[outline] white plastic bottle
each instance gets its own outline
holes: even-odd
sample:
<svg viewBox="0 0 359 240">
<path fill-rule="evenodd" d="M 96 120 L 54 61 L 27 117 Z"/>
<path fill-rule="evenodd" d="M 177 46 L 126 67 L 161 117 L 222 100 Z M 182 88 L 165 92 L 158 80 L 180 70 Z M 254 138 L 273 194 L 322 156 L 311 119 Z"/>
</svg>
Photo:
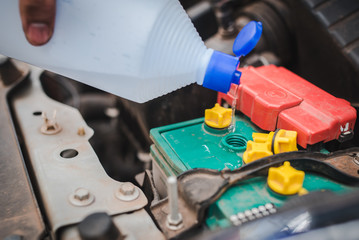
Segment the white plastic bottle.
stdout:
<svg viewBox="0 0 359 240">
<path fill-rule="evenodd" d="M 221 91 L 210 82 L 217 81 L 219 85 L 225 85 L 222 91 L 228 91 L 231 82 L 239 82 L 239 76 L 235 77 L 238 58 L 220 53 L 206 48 L 186 13 L 177 0 L 109 0 L 105 1 L 93 0 L 57 0 L 57 4 L 55 28 L 53 36 L 49 42 L 43 46 L 35 47 L 27 42 L 23 33 L 20 19 L 17 0 L 3 0 L 0 4 L 0 53 L 5 55 L 46 69 L 125 98 L 142 103 L 194 82 L 202 85 L 207 75 L 209 82 L 207 87 Z M 255 35 L 257 39 L 250 38 L 252 46 L 259 40 L 258 32 L 262 27 L 257 22 Z"/>
</svg>

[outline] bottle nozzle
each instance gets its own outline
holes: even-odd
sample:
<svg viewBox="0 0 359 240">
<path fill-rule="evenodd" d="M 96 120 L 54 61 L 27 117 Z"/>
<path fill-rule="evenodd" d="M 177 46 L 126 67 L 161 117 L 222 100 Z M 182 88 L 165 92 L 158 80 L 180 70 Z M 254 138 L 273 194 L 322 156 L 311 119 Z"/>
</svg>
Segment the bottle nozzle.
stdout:
<svg viewBox="0 0 359 240">
<path fill-rule="evenodd" d="M 261 36 L 262 30 L 262 22 L 251 21 L 243 28 L 237 36 L 234 43 L 233 47 L 233 51 L 236 56 L 232 56 L 218 51 L 214 51 L 209 62 L 204 78 L 203 82 L 203 86 L 210 89 L 221 92 L 226 93 L 228 92 L 230 88 L 232 83 L 239 85 L 240 81 L 241 73 L 238 69 L 239 65 L 239 58 L 246 55 L 255 47 L 259 40 Z"/>
</svg>

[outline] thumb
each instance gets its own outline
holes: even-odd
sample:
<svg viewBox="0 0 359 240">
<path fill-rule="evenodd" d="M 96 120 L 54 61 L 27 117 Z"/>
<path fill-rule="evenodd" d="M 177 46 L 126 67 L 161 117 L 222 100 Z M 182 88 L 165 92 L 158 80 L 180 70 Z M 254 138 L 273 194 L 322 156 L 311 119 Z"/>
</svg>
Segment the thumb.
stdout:
<svg viewBox="0 0 359 240">
<path fill-rule="evenodd" d="M 20 14 L 24 33 L 29 43 L 35 46 L 39 46 L 47 43 L 50 39 L 53 33 L 55 19 L 56 7 L 56 0 L 20 0 L 19 3 Z"/>
</svg>

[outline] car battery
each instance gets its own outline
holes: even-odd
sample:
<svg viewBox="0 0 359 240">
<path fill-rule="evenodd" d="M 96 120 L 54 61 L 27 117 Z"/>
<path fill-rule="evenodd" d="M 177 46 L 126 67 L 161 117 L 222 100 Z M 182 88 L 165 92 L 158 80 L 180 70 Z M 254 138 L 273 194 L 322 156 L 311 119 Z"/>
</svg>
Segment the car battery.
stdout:
<svg viewBox="0 0 359 240">
<path fill-rule="evenodd" d="M 248 141 L 252 141 L 252 135 L 261 131 L 244 115 L 239 113 L 236 117 L 234 133 L 226 129 L 215 129 L 205 125 L 205 119 L 201 118 L 156 128 L 151 130 L 151 137 L 154 143 L 151 147 L 153 178 L 154 184 L 161 198 L 167 195 L 166 181 L 169 176 L 177 176 L 186 171 L 197 168 L 206 168 L 218 170 L 228 169 L 233 170 L 237 169 L 244 165 L 243 156 Z M 206 225 L 211 229 L 223 228 L 235 225 L 239 225 L 276 212 L 286 202 L 293 197 L 310 192 L 323 191 L 330 191 L 339 194 L 351 191 L 353 187 L 344 185 L 315 173 L 298 171 L 294 169 L 284 170 L 278 168 L 273 176 L 256 177 L 236 184 L 230 188 L 215 202 L 208 209 L 206 220 Z M 284 182 L 278 186 L 269 187 L 271 183 Z M 328 153 L 325 149 L 321 149 L 323 153 Z M 284 164 L 282 168 L 290 168 Z M 292 188 L 298 188 L 293 193 Z M 288 185 L 284 189 L 282 185 Z"/>
<path fill-rule="evenodd" d="M 166 197 L 166 181 L 168 176 L 177 176 L 186 171 L 197 168 L 205 168 L 217 170 L 234 170 L 259 159 L 279 153 L 284 149 L 288 151 L 297 151 L 297 143 L 304 148 L 322 142 L 327 142 L 335 139 L 348 138 L 352 133 L 356 117 L 356 111 L 345 100 L 336 98 L 287 70 L 283 68 L 274 66 L 266 66 L 257 68 L 250 67 L 241 69 L 242 73 L 242 80 L 239 86 L 232 84 L 231 91 L 227 94 L 218 93 L 218 102 L 214 108 L 205 110 L 205 118 L 201 118 L 152 129 L 150 135 L 154 143 L 151 147 L 152 166 L 154 184 L 161 198 Z M 239 225 L 274 213 L 293 197 L 320 192 L 330 192 L 334 194 L 341 194 L 351 191 L 355 188 L 335 181 L 327 176 L 312 172 L 304 172 L 291 167 L 289 162 L 284 162 L 282 166 L 274 168 L 270 168 L 267 176 L 259 176 L 237 183 L 224 192 L 221 197 L 210 206 L 207 212 L 206 223 L 210 229 L 224 228 L 233 225 Z M 220 107 L 225 102 L 230 105 L 235 100 L 237 110 L 236 115 L 232 114 L 233 109 Z M 328 154 L 326 150 L 322 148 L 321 153 Z M 235 121 L 231 119 L 235 115 Z"/>
</svg>

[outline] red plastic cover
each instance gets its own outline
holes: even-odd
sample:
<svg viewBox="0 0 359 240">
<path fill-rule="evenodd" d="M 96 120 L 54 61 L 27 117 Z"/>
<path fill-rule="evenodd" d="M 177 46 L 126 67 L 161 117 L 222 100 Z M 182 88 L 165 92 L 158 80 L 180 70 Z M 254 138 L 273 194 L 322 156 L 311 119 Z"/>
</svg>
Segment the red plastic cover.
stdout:
<svg viewBox="0 0 359 240">
<path fill-rule="evenodd" d="M 286 69 L 282 67 L 277 67 L 272 65 L 255 68 L 251 67 L 239 69 L 242 72 L 241 83 L 238 88 L 237 109 L 249 117 L 253 123 L 265 130 L 272 131 L 279 129 L 293 130 L 298 132 L 298 144 L 306 149 L 308 144 L 312 145 L 321 142 L 327 142 L 338 138 L 341 133 L 348 132 L 353 130 L 356 118 L 356 110 L 345 100 L 337 98 L 319 88 Z M 232 103 L 236 86 L 232 84 L 231 91 L 227 94 L 219 93 L 218 98 L 219 104 L 225 99 L 228 103 Z"/>
</svg>

